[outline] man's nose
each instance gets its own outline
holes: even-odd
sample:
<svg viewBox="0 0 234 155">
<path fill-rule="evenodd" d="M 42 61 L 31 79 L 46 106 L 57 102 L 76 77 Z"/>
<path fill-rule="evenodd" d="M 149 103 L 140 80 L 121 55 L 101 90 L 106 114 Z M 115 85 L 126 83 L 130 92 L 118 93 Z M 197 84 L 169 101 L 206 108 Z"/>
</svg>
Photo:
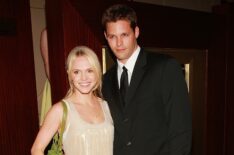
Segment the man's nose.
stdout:
<svg viewBox="0 0 234 155">
<path fill-rule="evenodd" d="M 123 42 L 121 37 L 117 38 L 117 46 L 121 46 Z"/>
</svg>

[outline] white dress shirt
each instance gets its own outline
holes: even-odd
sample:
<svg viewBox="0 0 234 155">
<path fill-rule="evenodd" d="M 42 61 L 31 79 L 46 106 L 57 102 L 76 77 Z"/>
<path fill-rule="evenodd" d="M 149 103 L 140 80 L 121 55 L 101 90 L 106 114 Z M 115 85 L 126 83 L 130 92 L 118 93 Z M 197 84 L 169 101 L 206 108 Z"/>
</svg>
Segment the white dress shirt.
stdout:
<svg viewBox="0 0 234 155">
<path fill-rule="evenodd" d="M 140 48 L 139 45 L 130 57 L 125 64 L 121 63 L 117 58 L 118 68 L 117 67 L 118 78 L 118 83 L 120 88 L 120 78 L 123 70 L 122 67 L 125 66 L 127 68 L 128 72 L 128 81 L 130 86 L 130 83 L 134 67 L 138 56 L 140 52 Z"/>
</svg>

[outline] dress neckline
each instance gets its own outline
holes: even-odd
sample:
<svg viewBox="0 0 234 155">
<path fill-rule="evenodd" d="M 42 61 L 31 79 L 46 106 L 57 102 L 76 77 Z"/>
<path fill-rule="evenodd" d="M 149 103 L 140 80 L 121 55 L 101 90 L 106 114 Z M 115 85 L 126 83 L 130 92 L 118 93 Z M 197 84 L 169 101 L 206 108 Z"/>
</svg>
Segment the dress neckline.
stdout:
<svg viewBox="0 0 234 155">
<path fill-rule="evenodd" d="M 76 108 L 74 103 L 69 101 L 66 102 L 70 103 L 71 106 L 72 104 L 73 109 L 74 109 L 76 114 L 81 121 L 86 124 L 92 126 L 98 126 L 103 125 L 106 121 L 107 120 L 103 105 L 103 101 L 100 101 L 101 110 L 103 114 L 104 118 L 104 120 L 102 122 L 98 123 L 93 123 L 89 122 L 82 118 L 79 112 Z"/>
</svg>

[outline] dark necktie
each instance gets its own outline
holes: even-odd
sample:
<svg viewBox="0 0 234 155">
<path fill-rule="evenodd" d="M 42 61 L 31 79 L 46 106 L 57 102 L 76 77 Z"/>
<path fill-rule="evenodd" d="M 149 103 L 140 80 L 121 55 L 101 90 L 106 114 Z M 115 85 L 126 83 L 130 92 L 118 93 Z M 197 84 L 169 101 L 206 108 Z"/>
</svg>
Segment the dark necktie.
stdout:
<svg viewBox="0 0 234 155">
<path fill-rule="evenodd" d="M 127 91 L 128 85 L 128 75 L 127 70 L 125 66 L 123 66 L 123 69 L 120 80 L 120 90 L 121 96 L 123 100 L 123 104 L 125 105 L 125 96 Z"/>
</svg>

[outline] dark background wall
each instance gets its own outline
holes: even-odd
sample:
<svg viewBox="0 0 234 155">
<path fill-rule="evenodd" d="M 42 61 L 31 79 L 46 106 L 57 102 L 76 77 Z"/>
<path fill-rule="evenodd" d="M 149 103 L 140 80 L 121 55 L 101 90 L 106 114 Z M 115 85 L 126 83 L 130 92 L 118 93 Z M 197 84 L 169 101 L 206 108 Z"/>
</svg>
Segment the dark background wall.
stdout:
<svg viewBox="0 0 234 155">
<path fill-rule="evenodd" d="M 139 24 L 141 31 L 139 42 L 142 47 L 154 47 L 180 49 L 194 49 L 205 52 L 205 65 L 201 66 L 206 71 L 205 76 L 204 88 L 199 92 L 203 92 L 204 99 L 202 102 L 194 103 L 193 115 L 193 124 L 200 122 L 202 126 L 193 126 L 195 135 L 201 136 L 200 141 L 200 145 L 193 146 L 193 155 L 228 155 L 233 152 L 233 143 L 230 142 L 234 137 L 229 137 L 233 135 L 231 131 L 233 118 L 232 112 L 233 106 L 233 99 L 230 88 L 233 83 L 230 79 L 233 77 L 233 71 L 231 59 L 233 59 L 232 50 L 233 52 L 233 3 L 227 3 L 214 7 L 212 12 L 208 13 L 155 5 L 133 2 L 129 2 L 122 0 L 127 3 L 136 10 L 139 17 Z M 70 34 L 74 37 L 62 37 L 66 39 L 62 41 L 64 46 L 62 53 L 66 55 L 73 46 L 79 44 L 84 44 L 89 46 L 95 50 L 100 57 L 102 48 L 101 47 L 106 44 L 100 24 L 101 15 L 104 9 L 109 5 L 117 1 L 109 1 L 105 0 L 101 1 L 95 0 L 91 3 L 87 1 L 71 0 L 59 0 L 61 4 L 54 8 L 53 1 L 47 2 L 46 9 L 48 22 L 58 17 L 58 22 L 48 23 L 49 40 L 54 43 L 58 42 L 49 37 L 55 37 L 55 33 L 60 33 L 64 35 Z M 61 98 L 66 91 L 66 84 L 62 86 L 55 82 L 65 83 L 65 78 L 60 78 L 56 71 L 51 75 L 54 81 L 52 90 L 56 91 L 53 97 L 55 101 Z M 55 46 L 50 46 L 51 55 L 55 56 L 59 49 Z M 52 64 L 63 64 L 58 58 L 52 62 Z M 52 15 L 56 8 L 60 10 L 56 17 Z M 54 30 L 55 25 L 64 24 L 58 29 Z M 71 24 L 73 29 L 66 27 Z M 196 81 L 193 84 L 201 85 Z M 77 40 L 82 35 L 81 40 Z M 61 36 L 56 38 L 61 40 Z M 86 6 L 89 6 L 88 12 Z M 93 39 L 89 35 L 94 36 Z M 79 25 L 86 25 L 84 27 Z"/>
<path fill-rule="evenodd" d="M 233 20 L 234 11 L 233 3 L 227 3 L 214 7 L 212 12 L 208 13 L 155 5 L 133 2 L 128 2 L 123 0 L 118 2 L 125 2 L 132 6 L 137 12 L 139 16 L 139 25 L 141 29 L 141 34 L 139 42 L 141 46 L 179 49 L 205 51 L 205 65 L 202 66 L 205 71 L 205 86 L 202 91 L 204 96 L 204 101 L 199 102 L 203 104 L 202 117 L 194 116 L 193 121 L 197 121 L 202 120 L 201 145 L 197 145 L 198 149 L 202 151 L 199 155 L 230 155 L 234 153 L 233 138 L 233 98 L 231 89 L 233 88 L 233 45 L 234 29 Z M 30 148 L 38 130 L 38 120 L 33 56 L 31 26 L 28 0 L 22 0 L 19 2 L 15 0 L 0 0 L 0 69 L 1 73 L 0 80 L 0 85 L 2 89 L 0 91 L 0 154 L 15 155 L 13 154 L 21 155 L 30 154 Z M 81 44 L 89 46 L 95 50 L 102 61 L 102 46 L 106 45 L 100 25 L 100 18 L 101 14 L 106 7 L 111 4 L 117 2 L 117 0 L 94 0 L 91 2 L 76 0 L 51 0 L 46 2 L 46 17 L 48 33 L 51 80 L 53 101 L 55 102 L 61 99 L 65 94 L 67 90 L 67 83 L 65 69 L 64 71 L 65 58 L 70 50 L 77 44 Z"/>
</svg>

